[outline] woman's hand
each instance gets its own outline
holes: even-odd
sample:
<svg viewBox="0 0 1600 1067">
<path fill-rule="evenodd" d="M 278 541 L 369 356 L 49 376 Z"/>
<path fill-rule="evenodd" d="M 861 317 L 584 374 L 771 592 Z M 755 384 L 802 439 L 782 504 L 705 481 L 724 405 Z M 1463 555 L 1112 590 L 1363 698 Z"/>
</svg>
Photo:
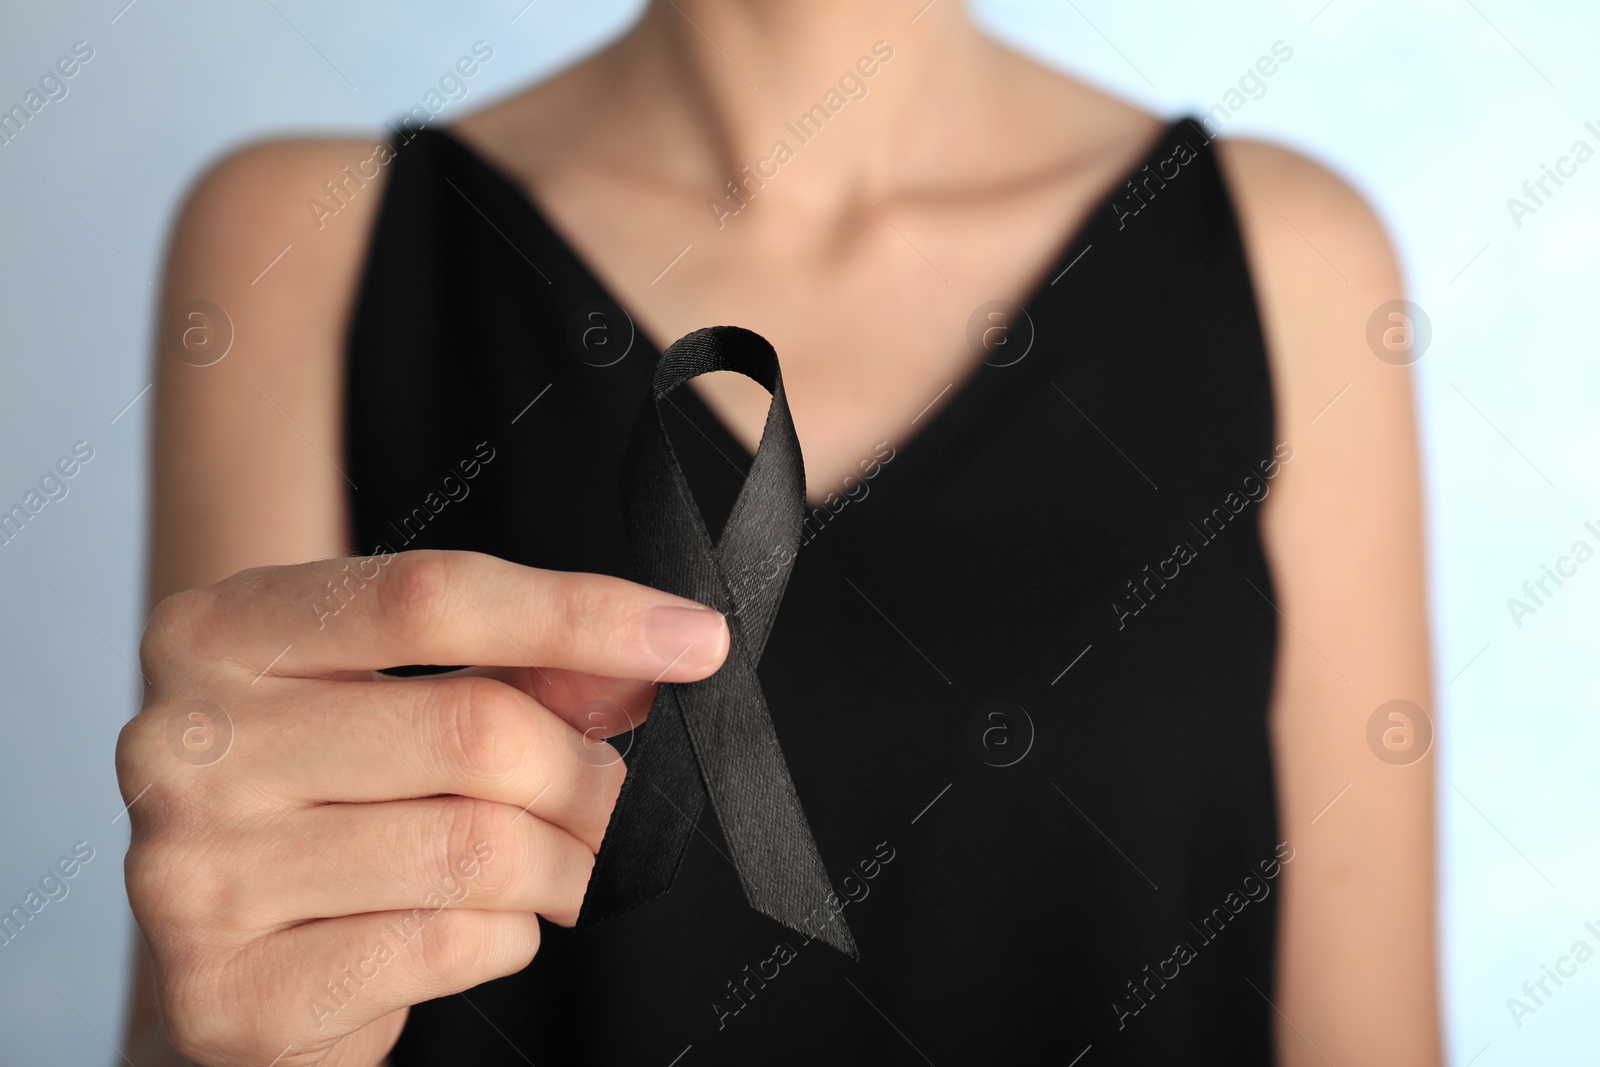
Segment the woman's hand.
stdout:
<svg viewBox="0 0 1600 1067">
<path fill-rule="evenodd" d="M 409 1007 L 525 968 L 538 949 L 538 916 L 572 925 L 624 773 L 620 758 L 591 739 L 627 730 L 646 714 L 657 681 L 692 681 L 714 673 L 727 653 L 729 631 L 718 612 L 617 578 L 530 569 L 471 552 L 409 552 L 244 571 L 216 585 L 171 596 L 156 607 L 141 645 L 146 702 L 118 739 L 118 773 L 134 831 L 125 866 L 130 903 L 152 953 L 163 1017 L 173 1048 L 204 1065 L 370 1067 L 381 1062 L 399 1035 Z M 400 680 L 375 678 L 378 669 L 413 663 L 490 665 L 466 671 Z"/>
</svg>

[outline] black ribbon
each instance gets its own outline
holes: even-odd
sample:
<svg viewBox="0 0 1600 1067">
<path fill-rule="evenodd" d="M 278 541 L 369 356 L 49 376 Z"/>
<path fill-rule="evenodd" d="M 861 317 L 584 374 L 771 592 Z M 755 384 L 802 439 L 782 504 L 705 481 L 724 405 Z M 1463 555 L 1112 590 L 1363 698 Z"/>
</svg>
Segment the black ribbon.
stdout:
<svg viewBox="0 0 1600 1067">
<path fill-rule="evenodd" d="M 579 919 L 580 927 L 627 912 L 670 889 L 709 798 L 750 906 L 788 927 L 858 958 L 784 760 L 756 671 L 798 549 L 805 507 L 803 462 L 785 398 L 776 352 L 763 337 L 742 328 L 721 326 L 690 333 L 667 348 L 656 367 L 652 389 L 633 427 L 624 463 L 621 493 L 627 534 L 643 582 L 712 607 L 726 614 L 732 641 L 725 664 L 705 681 L 662 684 L 627 761 L 627 773 L 587 889 Z M 740 372 L 760 383 L 772 397 L 760 445 L 718 542 L 714 546 L 666 432 L 660 405 L 670 392 L 701 374 L 722 370 Z"/>
</svg>

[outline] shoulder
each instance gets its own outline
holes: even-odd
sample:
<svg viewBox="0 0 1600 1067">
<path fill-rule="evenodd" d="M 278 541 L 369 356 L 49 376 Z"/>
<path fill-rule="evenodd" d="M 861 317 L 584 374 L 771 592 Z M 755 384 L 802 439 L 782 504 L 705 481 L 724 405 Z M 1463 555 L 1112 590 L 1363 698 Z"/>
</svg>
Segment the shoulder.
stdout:
<svg viewBox="0 0 1600 1067">
<path fill-rule="evenodd" d="M 218 307 L 241 345 L 210 378 L 223 379 L 243 372 L 242 364 L 253 364 L 252 373 L 285 382 L 308 375 L 327 382 L 342 354 L 342 337 L 353 303 L 385 184 L 387 164 L 395 155 L 386 142 L 375 138 L 308 138 L 262 141 L 233 150 L 205 170 L 190 187 L 174 222 L 167 252 L 161 310 L 163 325 L 194 303 Z M 164 336 L 160 339 L 169 350 L 176 339 Z"/>
<path fill-rule="evenodd" d="M 383 191 L 391 148 L 379 138 L 305 138 L 262 141 L 232 150 L 201 173 L 188 190 L 175 219 L 167 251 L 163 314 L 175 305 L 200 299 L 221 307 L 230 315 L 269 325 L 272 336 L 296 334 L 298 342 L 320 333 L 331 339 L 348 317 Z"/>
<path fill-rule="evenodd" d="M 1387 284 L 1395 275 L 1393 255 L 1385 228 L 1371 204 L 1345 179 L 1326 166 L 1283 146 L 1252 139 L 1223 139 L 1216 142 L 1220 164 L 1230 187 L 1247 241 L 1253 240 L 1261 252 L 1276 256 L 1294 247 L 1285 237 L 1296 237 L 1305 250 L 1321 256 L 1332 277 L 1347 284 Z"/>
<path fill-rule="evenodd" d="M 1219 161 L 1238 220 L 1267 343 L 1281 423 L 1307 425 L 1344 386 L 1359 387 L 1366 398 L 1390 411 L 1410 404 L 1410 378 L 1401 361 L 1383 359 L 1369 344 L 1369 320 L 1384 306 L 1405 297 L 1401 267 L 1379 213 L 1351 183 L 1326 166 L 1290 149 L 1261 141 L 1226 139 L 1216 142 Z M 1378 438 L 1409 431 L 1409 419 L 1386 418 L 1364 428 Z M 1334 427 L 1321 426 L 1324 436 Z"/>
<path fill-rule="evenodd" d="M 1370 572 L 1413 555 L 1420 494 L 1411 365 L 1426 349 L 1398 353 L 1384 348 L 1383 339 L 1403 336 L 1425 344 L 1425 332 L 1408 303 L 1400 264 L 1376 210 L 1348 181 L 1303 155 L 1262 141 L 1216 141 L 1220 165 L 1235 208 L 1268 354 L 1277 438 L 1300 457 L 1263 514 L 1265 533 L 1281 562 L 1293 558 L 1302 565 L 1319 556 L 1342 555 L 1364 538 Z M 1340 568 L 1285 569 L 1281 577 L 1292 594 L 1302 583 L 1319 581 Z"/>
<path fill-rule="evenodd" d="M 1399 267 L 1385 227 L 1373 206 L 1351 183 L 1326 166 L 1285 147 L 1263 141 L 1226 139 L 1216 142 L 1219 162 L 1240 222 L 1242 234 L 1259 283 L 1269 283 L 1274 291 L 1288 297 L 1317 290 L 1359 297 L 1378 290 L 1389 292 L 1400 285 Z"/>
<path fill-rule="evenodd" d="M 364 244 L 369 220 L 375 215 L 391 150 L 381 138 L 302 138 L 255 142 L 231 151 L 204 171 L 188 190 L 174 226 L 169 269 L 192 257 L 203 257 L 210 266 L 227 270 L 261 271 L 282 248 L 297 245 L 304 254 L 272 268 L 280 280 L 316 273 L 315 265 L 327 265 L 349 257 Z M 252 271 L 245 281 L 257 278 Z"/>
<path fill-rule="evenodd" d="M 175 219 L 168 246 L 155 335 L 155 463 L 154 596 L 214 581 L 245 567 L 339 554 L 344 548 L 342 493 L 346 485 L 333 459 L 341 455 L 344 340 L 384 182 L 377 139 L 279 139 L 234 150 L 205 170 L 189 188 Z"/>
</svg>

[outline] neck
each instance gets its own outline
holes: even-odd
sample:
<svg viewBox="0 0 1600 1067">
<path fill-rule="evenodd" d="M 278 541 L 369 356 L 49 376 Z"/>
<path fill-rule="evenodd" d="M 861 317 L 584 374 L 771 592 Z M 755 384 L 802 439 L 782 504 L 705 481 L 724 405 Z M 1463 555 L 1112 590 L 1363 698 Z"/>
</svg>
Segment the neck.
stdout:
<svg viewBox="0 0 1600 1067">
<path fill-rule="evenodd" d="M 650 100 L 650 117 L 671 144 L 675 178 L 718 187 L 771 156 L 779 142 L 805 161 L 816 186 L 836 186 L 841 175 L 866 188 L 881 188 L 922 167 L 920 142 L 935 142 L 927 133 L 929 117 L 973 106 L 971 83 L 994 69 L 994 48 L 969 22 L 959 0 L 938 0 L 919 14 L 920 0 L 653 0 L 642 19 L 616 52 L 615 77 L 626 85 L 633 100 Z M 683 166 L 704 166 L 702 173 L 682 173 Z"/>
</svg>

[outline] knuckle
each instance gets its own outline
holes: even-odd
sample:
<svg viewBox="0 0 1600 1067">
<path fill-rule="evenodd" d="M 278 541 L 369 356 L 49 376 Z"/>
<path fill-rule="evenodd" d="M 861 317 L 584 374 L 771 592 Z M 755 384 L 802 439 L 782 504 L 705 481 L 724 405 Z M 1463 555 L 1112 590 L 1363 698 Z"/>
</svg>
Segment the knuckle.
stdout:
<svg viewBox="0 0 1600 1067">
<path fill-rule="evenodd" d="M 504 843 L 499 840 L 506 820 L 499 811 L 501 806 L 491 801 L 474 798 L 458 798 L 446 806 L 442 840 L 444 848 L 441 867 L 448 869 L 452 866 L 455 858 L 470 852 L 476 843 L 487 842 L 492 848 Z"/>
<path fill-rule="evenodd" d="M 192 655 L 198 639 L 208 630 L 207 621 L 214 605 L 215 595 L 207 589 L 190 589 L 170 595 L 157 604 L 148 621 L 140 645 L 141 664 L 147 674 L 160 674 L 188 655 Z"/>
<path fill-rule="evenodd" d="M 128 801 L 134 799 L 128 790 L 139 791 L 149 781 L 152 771 L 159 766 L 160 747 L 163 743 L 165 720 L 170 713 L 160 704 L 148 706 L 125 723 L 119 732 L 115 749 L 115 764 L 119 782 Z"/>
<path fill-rule="evenodd" d="M 208 1025 L 207 1015 L 172 1007 L 164 1010 L 168 1040 L 174 1050 L 187 1061 L 205 1062 L 221 1044 L 215 1027 Z"/>
<path fill-rule="evenodd" d="M 169 936 L 150 939 L 157 1003 L 170 1045 L 191 1063 L 237 1063 L 246 1049 L 248 1035 L 244 1027 L 253 1001 L 227 961 L 236 953 L 210 938 Z"/>
<path fill-rule="evenodd" d="M 215 928 L 220 918 L 232 914 L 232 906 L 237 897 L 238 884 L 225 860 L 212 856 L 185 837 L 170 833 L 157 833 L 131 844 L 124 864 L 130 906 L 148 934 L 175 941 Z"/>
<path fill-rule="evenodd" d="M 227 1012 L 217 1010 L 218 982 L 208 974 L 210 969 L 179 961 L 173 961 L 159 970 L 158 995 L 168 1040 L 174 1050 L 186 1060 L 198 1063 L 231 1062 L 241 1038 Z"/>
<path fill-rule="evenodd" d="M 416 641 L 426 639 L 440 630 L 447 620 L 450 588 L 447 558 L 444 552 L 416 550 L 397 554 L 378 582 L 378 604 L 386 627 L 400 637 Z"/>
<path fill-rule="evenodd" d="M 140 924 L 155 927 L 167 925 L 159 921 L 161 905 L 169 899 L 164 891 L 164 881 L 156 847 L 152 842 L 135 839 L 130 845 L 124 860 L 125 886 L 131 909 Z"/>
<path fill-rule="evenodd" d="M 484 880 L 483 873 L 488 865 L 473 862 L 474 858 L 488 855 L 500 859 L 511 846 L 516 835 L 508 832 L 509 818 L 503 806 L 490 801 L 471 798 L 461 798 L 447 803 L 441 813 L 439 830 L 436 836 L 436 849 L 429 857 L 433 883 L 442 882 L 446 891 L 442 896 L 459 898 L 465 893 L 463 877 L 470 871 L 476 873 L 474 888 L 492 895 L 509 888 L 503 878 L 491 883 Z"/>
<path fill-rule="evenodd" d="M 165 1023 L 169 1042 L 174 1050 L 187 1061 L 204 1063 L 223 1045 L 222 1036 L 205 1012 L 190 1011 L 175 1004 L 164 1009 Z"/>
<path fill-rule="evenodd" d="M 467 912 L 443 912 L 432 921 L 419 939 L 419 965 L 431 979 L 458 986 L 478 971 L 491 950 L 483 923 L 477 916 Z"/>
<path fill-rule="evenodd" d="M 234 1063 L 252 1060 L 265 1049 L 257 1026 L 263 992 L 255 986 L 241 924 L 229 918 L 237 891 L 248 888 L 251 876 L 228 850 L 202 846 L 189 836 L 162 832 L 134 840 L 123 863 L 129 900 L 151 953 L 158 1006 L 170 1045 L 190 1063 Z M 279 1050 L 275 1048 L 262 1057 L 263 1062 Z"/>
<path fill-rule="evenodd" d="M 442 748 L 454 765 L 450 768 L 467 781 L 500 783 L 513 776 L 524 766 L 531 722 L 518 704 L 516 692 L 503 683 L 487 678 L 466 678 L 443 683 L 439 689 L 444 696 L 440 725 Z"/>
</svg>

